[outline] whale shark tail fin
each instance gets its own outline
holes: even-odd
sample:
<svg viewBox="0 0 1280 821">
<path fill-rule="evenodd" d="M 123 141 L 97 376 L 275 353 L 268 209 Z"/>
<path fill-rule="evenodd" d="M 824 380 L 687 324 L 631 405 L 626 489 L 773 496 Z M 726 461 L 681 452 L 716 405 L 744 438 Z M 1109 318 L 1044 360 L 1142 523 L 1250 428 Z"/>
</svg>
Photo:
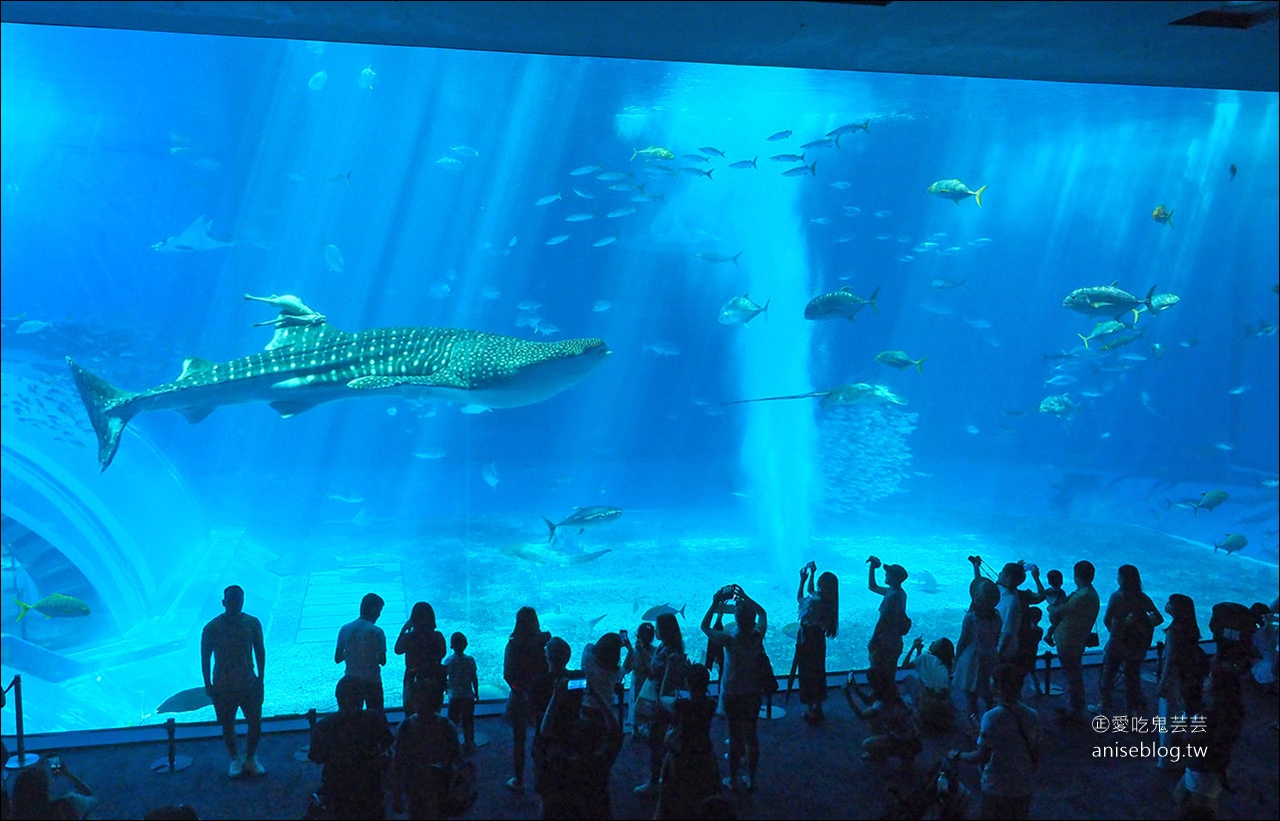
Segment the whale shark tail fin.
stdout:
<svg viewBox="0 0 1280 821">
<path fill-rule="evenodd" d="M 71 358 L 67 358 L 75 383 L 98 440 L 100 469 L 104 472 L 114 457 L 125 425 L 135 412 L 129 409 L 129 402 L 135 395 L 119 389 L 75 363 Z"/>
</svg>

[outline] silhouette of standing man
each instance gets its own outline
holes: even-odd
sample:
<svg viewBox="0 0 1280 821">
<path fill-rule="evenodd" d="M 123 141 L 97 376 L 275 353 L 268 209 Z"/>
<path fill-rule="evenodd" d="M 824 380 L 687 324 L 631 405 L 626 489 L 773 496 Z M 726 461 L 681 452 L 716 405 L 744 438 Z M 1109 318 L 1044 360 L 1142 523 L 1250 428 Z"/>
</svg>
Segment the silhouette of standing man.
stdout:
<svg viewBox="0 0 1280 821">
<path fill-rule="evenodd" d="M 346 675 L 357 681 L 362 698 L 367 709 L 382 711 L 384 707 L 384 696 L 381 675 L 381 667 L 386 664 L 386 639 L 383 630 L 375 625 L 384 607 L 384 600 L 377 593 L 368 593 L 362 598 L 359 618 L 342 626 L 338 636 L 334 659 L 336 664 L 346 662 Z"/>
<path fill-rule="evenodd" d="M 244 590 L 236 584 L 225 588 L 222 602 L 226 611 L 212 620 L 203 628 L 201 644 L 202 666 L 205 689 L 213 702 L 225 744 L 231 757 L 229 776 L 261 775 L 266 773 L 256 758 L 256 751 L 261 733 L 261 721 L 264 691 L 265 650 L 261 625 L 258 619 L 243 613 Z M 238 758 L 235 728 L 237 709 L 243 712 L 248 728 L 245 759 Z M 255 658 L 257 669 L 256 676 L 254 672 Z"/>
</svg>

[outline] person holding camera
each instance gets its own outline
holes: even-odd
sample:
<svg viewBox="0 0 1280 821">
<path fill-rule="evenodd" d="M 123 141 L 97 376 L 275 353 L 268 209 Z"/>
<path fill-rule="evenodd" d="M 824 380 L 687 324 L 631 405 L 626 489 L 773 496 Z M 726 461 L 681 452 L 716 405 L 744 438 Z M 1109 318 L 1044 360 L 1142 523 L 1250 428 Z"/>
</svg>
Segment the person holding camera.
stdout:
<svg viewBox="0 0 1280 821">
<path fill-rule="evenodd" d="M 8 818 L 21 819 L 63 818 L 68 819 L 85 819 L 99 801 L 92 790 L 63 764 L 59 756 L 52 755 L 34 765 L 21 769 L 14 780 Z M 54 775 L 63 777 L 71 783 L 73 789 L 56 797 L 51 796 Z"/>
<path fill-rule="evenodd" d="M 1086 647 L 1098 646 L 1098 636 L 1093 630 L 1100 608 L 1100 599 L 1092 584 L 1095 574 L 1094 565 L 1085 559 L 1075 563 L 1073 570 L 1075 589 L 1060 605 L 1050 605 L 1050 616 L 1059 620 L 1052 634 L 1065 681 L 1068 706 L 1065 710 L 1060 709 L 1058 714 L 1060 723 L 1081 725 L 1085 723 L 1086 700 L 1083 676 L 1082 660 Z"/>
<path fill-rule="evenodd" d="M 903 637 L 910 631 L 912 623 L 906 612 L 907 595 L 902 585 L 908 577 L 907 570 L 900 565 L 884 565 L 886 586 L 882 587 L 876 583 L 876 570 L 882 566 L 881 560 L 874 555 L 865 560 L 869 566 L 868 577 L 868 587 L 870 591 L 883 597 L 879 609 L 879 617 L 868 646 L 869 666 L 867 675 L 873 691 L 884 691 L 890 688 L 896 689 L 896 671 L 898 662 L 903 650 Z"/>
<path fill-rule="evenodd" d="M 822 705 L 826 698 L 826 640 L 837 636 L 839 603 L 838 594 L 838 578 L 830 571 L 818 576 L 815 562 L 811 562 L 800 569 L 800 584 L 797 594 L 800 628 L 796 635 L 795 663 L 800 685 L 800 700 L 809 708 L 801 716 L 809 721 L 820 722 L 824 718 Z M 808 596 L 804 594 L 808 582 Z"/>
<path fill-rule="evenodd" d="M 729 730 L 729 776 L 724 781 L 725 786 L 735 790 L 739 780 L 739 771 L 744 753 L 747 759 L 748 774 L 741 776 L 741 782 L 749 792 L 754 788 L 759 759 L 758 721 L 762 700 L 762 669 L 765 657 L 763 641 L 767 628 L 767 613 L 737 585 L 728 585 L 717 592 L 702 620 L 701 629 L 711 642 L 725 648 L 725 664 L 721 684 L 722 699 Z M 731 632 L 712 627 L 713 616 L 730 600 L 734 601 L 735 630 Z"/>
</svg>

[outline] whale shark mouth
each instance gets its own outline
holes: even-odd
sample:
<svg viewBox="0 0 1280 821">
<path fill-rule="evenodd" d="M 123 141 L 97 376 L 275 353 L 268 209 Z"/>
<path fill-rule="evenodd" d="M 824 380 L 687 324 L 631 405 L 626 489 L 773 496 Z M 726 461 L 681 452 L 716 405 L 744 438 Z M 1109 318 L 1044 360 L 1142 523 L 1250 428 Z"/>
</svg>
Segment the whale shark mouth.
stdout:
<svg viewBox="0 0 1280 821">
<path fill-rule="evenodd" d="M 122 390 L 66 358 L 98 440 L 100 468 L 105 471 L 116 454 L 124 427 L 138 413 L 174 409 L 194 424 L 224 405 L 264 402 L 286 418 L 328 401 L 365 396 L 405 395 L 498 408 L 518 407 L 545 401 L 587 378 L 611 353 L 604 341 L 591 338 L 541 342 L 464 329 L 418 327 L 386 328 L 350 333 L 335 329 L 319 314 L 285 307 L 275 322 L 275 333 L 263 352 L 226 362 L 187 358 L 177 379 L 140 392 Z"/>
</svg>

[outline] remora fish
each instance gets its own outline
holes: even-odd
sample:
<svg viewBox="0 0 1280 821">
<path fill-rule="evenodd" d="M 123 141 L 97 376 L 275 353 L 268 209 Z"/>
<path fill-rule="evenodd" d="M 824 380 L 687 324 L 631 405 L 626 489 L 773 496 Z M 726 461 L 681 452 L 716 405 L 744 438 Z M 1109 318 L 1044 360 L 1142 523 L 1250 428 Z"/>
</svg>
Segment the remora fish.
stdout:
<svg viewBox="0 0 1280 821">
<path fill-rule="evenodd" d="M 548 541 L 553 540 L 557 529 L 563 527 L 577 528 L 579 534 L 587 528 L 607 523 L 615 520 L 623 513 L 622 509 L 608 506 L 592 506 L 587 508 L 575 507 L 575 512 L 559 523 L 554 523 L 543 517 L 549 529 Z"/>
<path fill-rule="evenodd" d="M 15 621 L 19 621 L 31 610 L 35 610 L 50 618 L 80 617 L 90 615 L 90 609 L 86 603 L 78 598 L 62 594 L 55 593 L 44 598 L 34 604 L 27 604 L 19 600 L 15 599 L 20 609 L 19 614 Z"/>
<path fill-rule="evenodd" d="M 812 299 L 806 306 L 804 313 L 805 319 L 816 320 L 835 318 L 846 318 L 853 321 L 856 315 L 864 306 L 869 304 L 878 313 L 876 298 L 878 294 L 878 286 L 868 299 L 864 299 L 852 293 L 850 287 L 846 286 L 837 291 L 820 295 Z"/>
<path fill-rule="evenodd" d="M 385 397 L 405 391 L 426 399 L 478 403 L 490 408 L 516 407 L 541 402 L 575 385 L 591 373 L 610 352 L 603 340 L 592 338 L 539 342 L 464 329 L 421 327 L 382 328 L 352 333 L 341 331 L 326 323 L 295 325 L 297 318 L 285 312 L 264 352 L 221 363 L 189 357 L 177 379 L 137 393 L 117 388 L 66 358 L 98 440 L 100 469 L 105 470 L 114 458 L 124 426 L 138 413 L 175 409 L 194 424 L 224 405 L 265 401 L 285 419 L 328 401 L 359 396 Z"/>
<path fill-rule="evenodd" d="M 516 558 L 524 560 L 536 565 L 544 565 L 565 566 L 585 563 L 598 559 L 612 550 L 604 549 L 592 552 L 576 554 L 566 554 L 549 549 L 543 545 L 514 545 L 503 549 L 506 554 Z"/>
</svg>

